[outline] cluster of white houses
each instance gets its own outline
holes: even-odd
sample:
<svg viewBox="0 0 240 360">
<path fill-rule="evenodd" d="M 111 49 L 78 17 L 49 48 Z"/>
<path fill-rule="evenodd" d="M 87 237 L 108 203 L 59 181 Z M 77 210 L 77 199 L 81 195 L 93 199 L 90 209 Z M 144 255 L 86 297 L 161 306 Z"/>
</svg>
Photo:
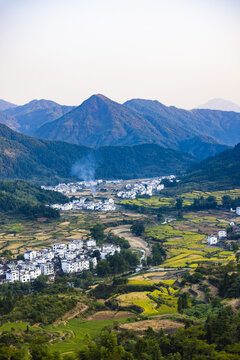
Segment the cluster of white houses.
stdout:
<svg viewBox="0 0 240 360">
<path fill-rule="evenodd" d="M 117 184 L 121 182 L 123 180 L 104 180 L 98 179 L 100 180 L 95 180 L 83 181 L 67 183 L 61 183 L 55 186 L 41 186 L 41 188 L 47 190 L 51 190 L 60 192 L 64 194 L 73 194 L 78 192 L 84 189 L 90 189 L 95 188 L 103 184 L 103 183 L 108 184 Z"/>
<path fill-rule="evenodd" d="M 102 201 L 87 201 L 86 197 L 81 199 L 75 200 L 65 204 L 54 204 L 50 206 L 53 208 L 58 209 L 62 211 L 77 210 L 83 210 L 102 211 L 114 211 L 116 210 L 116 206 L 113 199 L 109 199 Z"/>
<path fill-rule="evenodd" d="M 211 245 L 215 245 L 219 242 L 217 241 L 225 240 L 227 237 L 227 231 L 225 230 L 219 230 L 217 235 L 212 234 L 208 236 L 208 244 Z"/>
<path fill-rule="evenodd" d="M 136 197 L 141 196 L 152 196 L 154 192 L 155 193 L 160 191 L 164 189 L 164 185 L 162 184 L 161 183 L 163 179 L 167 179 L 172 182 L 175 178 L 174 174 L 169 176 L 166 176 L 155 178 L 154 179 L 137 181 L 134 183 L 130 183 L 126 184 L 125 189 L 122 191 L 117 192 L 117 197 L 124 199 L 136 199 Z"/>
<path fill-rule="evenodd" d="M 112 244 L 104 244 L 101 246 L 97 246 L 95 239 L 90 239 L 86 241 L 76 239 L 67 244 L 65 243 L 55 243 L 52 248 L 45 248 L 38 251 L 32 250 L 26 251 L 24 254 L 24 260 L 18 260 L 18 261 L 0 265 L 0 273 L 1 277 L 5 277 L 5 281 L 10 282 L 20 281 L 21 282 L 29 282 L 35 279 L 42 274 L 53 278 L 57 269 L 57 264 L 61 263 L 61 270 L 67 274 L 74 273 L 79 273 L 84 270 L 88 270 L 91 268 L 96 268 L 97 264 L 97 259 L 94 253 L 95 251 L 99 251 L 100 258 L 104 259 L 109 255 L 113 255 L 117 252 L 120 252 L 120 247 Z"/>
</svg>

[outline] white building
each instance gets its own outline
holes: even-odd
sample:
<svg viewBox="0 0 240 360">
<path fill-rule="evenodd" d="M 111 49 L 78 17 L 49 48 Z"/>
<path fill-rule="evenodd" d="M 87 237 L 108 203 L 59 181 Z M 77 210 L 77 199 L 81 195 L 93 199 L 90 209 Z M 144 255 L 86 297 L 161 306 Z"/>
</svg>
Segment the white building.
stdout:
<svg viewBox="0 0 240 360">
<path fill-rule="evenodd" d="M 33 269 L 29 271 L 31 280 L 33 280 L 37 278 L 37 277 L 41 275 L 41 269 L 40 267 L 36 267 Z"/>
<path fill-rule="evenodd" d="M 24 254 L 24 259 L 27 260 L 32 261 L 35 257 L 36 259 L 37 253 L 37 252 L 33 250 L 28 250 L 30 251 L 26 251 Z"/>
<path fill-rule="evenodd" d="M 73 260 L 77 257 L 78 253 L 77 251 L 73 252 L 71 251 L 67 251 L 66 253 L 65 251 L 64 258 L 65 259 L 71 261 L 69 260 Z"/>
<path fill-rule="evenodd" d="M 64 243 L 55 243 L 54 245 L 53 243 L 53 247 L 54 255 L 57 257 L 64 258 L 65 253 L 67 250 L 67 245 Z"/>
<path fill-rule="evenodd" d="M 19 273 L 19 281 L 22 282 L 30 282 L 31 280 L 30 273 L 27 271 L 21 270 Z"/>
<path fill-rule="evenodd" d="M 227 237 L 227 233 L 226 230 L 221 230 L 219 231 L 218 232 L 218 236 L 219 240 L 222 240 L 226 238 Z"/>
<path fill-rule="evenodd" d="M 101 259 L 105 259 L 108 255 L 114 255 L 116 251 L 117 252 L 120 253 L 120 246 L 118 246 L 111 244 L 104 244 L 101 249 L 100 252 Z"/>
<path fill-rule="evenodd" d="M 42 264 L 41 265 L 41 273 L 44 275 L 53 275 L 54 273 L 54 267 L 53 263 L 49 262 L 46 263 Z"/>
<path fill-rule="evenodd" d="M 81 259 L 73 261 L 62 260 L 61 264 L 63 272 L 68 273 L 74 273 L 81 272 L 84 270 L 89 270 L 90 268 L 90 263 L 88 259 L 79 260 Z M 93 267 L 96 267 L 97 262 L 97 258 L 93 258 Z"/>
<path fill-rule="evenodd" d="M 64 243 L 55 243 L 53 244 L 53 248 L 54 254 L 57 250 L 62 249 L 66 249 L 67 247 L 68 246 Z"/>
<path fill-rule="evenodd" d="M 43 258 L 50 261 L 54 258 L 54 253 L 51 248 L 46 248 L 39 250 L 37 253 L 37 257 Z"/>
<path fill-rule="evenodd" d="M 63 260 L 61 263 L 62 271 L 69 274 L 70 273 L 74 273 L 75 271 L 75 266 L 74 264 L 76 263 L 65 260 Z"/>
<path fill-rule="evenodd" d="M 6 274 L 6 281 L 11 282 L 19 281 L 19 270 L 18 270 L 12 269 L 14 270 L 7 271 Z"/>
<path fill-rule="evenodd" d="M 75 272 L 80 272 L 84 270 L 89 270 L 90 268 L 90 264 L 89 260 L 85 259 L 87 260 L 81 260 L 77 261 L 73 264 L 75 264 Z"/>
<path fill-rule="evenodd" d="M 240 207 L 237 207 L 236 210 L 236 215 L 240 216 Z"/>
<path fill-rule="evenodd" d="M 91 248 L 96 247 L 96 240 L 92 239 L 90 239 L 86 242 L 87 248 Z"/>
<path fill-rule="evenodd" d="M 217 244 L 218 241 L 217 236 L 213 235 L 209 235 L 208 238 L 208 243 L 209 245 L 213 245 Z"/>
<path fill-rule="evenodd" d="M 72 241 L 68 244 L 68 248 L 70 251 L 81 250 L 83 246 L 83 241 L 81 240 L 77 240 L 77 239 Z"/>
<path fill-rule="evenodd" d="M 95 257 L 91 259 L 92 265 L 93 263 L 93 268 L 95 269 L 97 265 L 97 258 Z"/>
</svg>

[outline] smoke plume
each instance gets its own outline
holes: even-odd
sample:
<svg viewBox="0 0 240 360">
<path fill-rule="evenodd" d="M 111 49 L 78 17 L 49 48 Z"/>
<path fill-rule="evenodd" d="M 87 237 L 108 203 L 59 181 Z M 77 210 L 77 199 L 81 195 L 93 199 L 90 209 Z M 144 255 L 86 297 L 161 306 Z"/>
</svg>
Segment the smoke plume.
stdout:
<svg viewBox="0 0 240 360">
<path fill-rule="evenodd" d="M 78 177 L 80 181 L 94 181 L 95 179 L 95 171 L 97 166 L 96 161 L 93 155 L 92 154 L 88 154 L 88 155 L 80 160 L 79 160 L 74 164 L 73 165 L 71 169 L 71 175 Z M 96 194 L 96 190 L 95 186 L 91 185 L 93 186 L 90 186 L 92 194 Z"/>
</svg>

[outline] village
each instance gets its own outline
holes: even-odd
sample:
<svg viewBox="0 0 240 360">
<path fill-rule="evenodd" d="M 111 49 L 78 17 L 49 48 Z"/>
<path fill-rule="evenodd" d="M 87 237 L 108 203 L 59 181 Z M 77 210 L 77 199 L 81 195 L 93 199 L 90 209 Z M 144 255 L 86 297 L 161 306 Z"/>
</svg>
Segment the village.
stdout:
<svg viewBox="0 0 240 360">
<path fill-rule="evenodd" d="M 62 183 L 55 186 L 42 186 L 43 189 L 48 190 L 57 191 L 66 195 L 72 194 L 77 195 L 87 189 L 90 190 L 91 196 L 87 197 L 76 198 L 64 204 L 50 204 L 51 207 L 62 211 L 79 210 L 84 210 L 110 212 L 116 211 L 117 207 L 113 198 L 115 196 L 122 199 L 135 199 L 140 196 L 146 196 L 150 197 L 164 189 L 163 180 L 169 180 L 167 181 L 172 182 L 177 178 L 173 175 L 150 179 L 140 180 L 134 180 L 126 182 L 122 180 L 100 180 L 82 181 L 74 183 Z M 98 186 L 111 185 L 111 189 L 104 189 L 104 191 L 110 191 L 112 197 L 104 199 L 96 199 L 95 197 L 98 191 L 103 191 Z M 93 197 L 93 199 L 89 198 Z"/>
<path fill-rule="evenodd" d="M 171 176 L 164 176 L 148 180 L 145 180 L 137 181 L 133 183 L 127 183 L 124 190 L 117 192 L 117 196 L 118 198 L 127 199 L 136 199 L 136 197 L 141 196 L 153 196 L 154 193 L 159 192 L 164 189 L 164 184 L 161 184 L 162 180 L 166 179 L 172 182 L 176 179 L 174 175 L 169 175 Z"/>
<path fill-rule="evenodd" d="M 44 275 L 48 276 L 50 280 L 53 280 L 56 272 L 61 271 L 67 274 L 76 273 L 80 273 L 84 270 L 96 269 L 97 263 L 97 259 L 96 255 L 97 253 L 100 259 L 104 259 L 109 255 L 113 255 L 117 252 L 120 253 L 120 247 L 112 244 L 104 244 L 101 246 L 96 246 L 96 240 L 92 239 L 85 241 L 79 239 L 75 239 L 68 243 L 54 243 L 52 247 L 44 248 L 38 251 L 32 250 L 26 251 L 23 255 L 24 259 L 11 262 L 1 263 L 0 266 L 0 283 L 8 282 L 12 283 L 16 281 L 19 281 L 23 283 L 30 282 L 36 279 L 39 275 Z"/>
<path fill-rule="evenodd" d="M 116 206 L 114 201 L 112 198 L 104 200 L 94 201 L 92 201 L 86 198 L 82 198 L 80 199 L 76 199 L 64 204 L 52 204 L 51 207 L 62 211 L 77 210 L 86 210 L 99 211 L 103 211 L 103 212 L 107 211 L 111 212 L 116 210 Z"/>
<path fill-rule="evenodd" d="M 41 188 L 47 190 L 57 191 L 64 194 L 72 194 L 77 193 L 85 189 L 90 189 L 95 191 L 100 185 L 107 184 L 118 184 L 122 182 L 122 180 L 104 180 L 100 179 L 98 180 L 94 180 L 84 181 L 65 183 L 61 183 L 55 186 L 46 186 L 42 185 Z"/>
</svg>

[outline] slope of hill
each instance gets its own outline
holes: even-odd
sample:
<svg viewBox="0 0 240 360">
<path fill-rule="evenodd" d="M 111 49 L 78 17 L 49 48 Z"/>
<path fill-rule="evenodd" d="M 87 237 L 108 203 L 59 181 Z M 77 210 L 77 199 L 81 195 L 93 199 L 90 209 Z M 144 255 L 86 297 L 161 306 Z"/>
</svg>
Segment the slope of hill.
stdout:
<svg viewBox="0 0 240 360">
<path fill-rule="evenodd" d="M 178 145 L 178 149 L 182 152 L 184 152 L 188 153 L 192 155 L 199 160 L 203 160 L 210 156 L 213 156 L 229 148 L 228 146 L 216 143 L 212 138 L 205 136 L 201 136 L 197 137 L 196 135 L 196 137 L 189 139 L 191 140 L 180 141 Z"/>
<path fill-rule="evenodd" d="M 202 110 L 187 111 L 173 107 L 168 107 L 157 101 L 138 99 L 131 100 L 121 105 L 99 94 L 92 96 L 77 107 L 63 106 L 47 100 L 34 100 L 27 104 L 8 109 L 0 112 L 0 121 L 11 128 L 29 135 L 35 135 L 40 138 L 65 141 L 76 144 L 94 147 L 109 146 L 126 146 L 147 143 L 155 143 L 165 147 L 187 152 L 200 160 L 213 155 L 224 149 L 223 143 L 230 145 L 239 142 L 240 114 L 229 112 Z"/>
<path fill-rule="evenodd" d="M 38 137 L 43 138 L 65 141 L 72 143 L 89 146 L 96 147 L 112 145 L 132 145 L 149 142 L 154 143 L 158 143 L 162 145 L 165 143 L 163 136 L 157 132 L 155 127 L 146 119 L 141 115 L 130 109 L 109 99 L 102 95 L 93 95 L 74 110 L 53 122 L 44 125 L 35 132 Z"/>
<path fill-rule="evenodd" d="M 77 178 L 71 175 L 71 170 L 74 164 L 78 165 L 74 168 L 79 170 L 79 174 L 81 174 L 81 167 L 86 167 L 86 163 L 93 168 L 96 178 L 106 178 L 110 179 L 117 178 L 149 177 L 181 172 L 185 171 L 188 167 L 196 162 L 194 158 L 187 154 L 183 154 L 173 150 L 163 148 L 158 145 L 150 144 L 142 145 L 131 147 L 106 147 L 96 150 L 82 146 L 56 141 L 39 140 L 16 132 L 4 125 L 0 123 L 0 178 L 5 179 L 17 178 L 22 179 L 26 179 L 39 184 L 43 183 L 48 184 L 72 180 Z"/>
<path fill-rule="evenodd" d="M 231 146 L 237 144 L 240 140 L 240 113 L 232 112 L 210 110 L 196 109 L 189 111 L 177 108 L 172 106 L 168 107 L 157 101 L 138 99 L 134 99 L 126 102 L 124 105 L 140 113 L 145 116 L 149 116 L 157 121 L 160 119 L 165 118 L 169 123 L 173 123 L 186 129 L 191 132 L 192 137 L 201 135 L 205 136 L 206 134 L 214 139 L 218 143 L 225 144 Z"/>
<path fill-rule="evenodd" d="M 56 103 L 52 101 L 41 99 L 43 100 L 34 100 L 22 106 L 18 106 L 7 109 L 4 111 L 0 112 L 0 122 L 1 122 L 15 130 L 19 131 L 26 134 L 31 135 L 35 132 L 37 128 L 46 123 L 53 121 L 66 113 L 70 111 L 75 107 L 71 106 L 63 106 Z"/>
<path fill-rule="evenodd" d="M 178 174 L 184 171 L 187 167 L 196 162 L 196 159 L 187 154 L 176 151 L 171 149 L 167 149 L 155 144 L 143 144 L 141 145 L 137 145 L 130 147 L 103 147 L 98 149 L 96 152 L 97 163 L 100 165 L 96 169 L 96 177 L 101 178 L 125 178 L 123 179 L 153 177 L 161 175 L 165 175 L 173 173 Z"/>
<path fill-rule="evenodd" d="M 226 135 L 224 130 L 229 119 L 229 113 L 210 114 L 210 124 L 208 124 L 209 114 L 199 113 L 165 106 L 158 101 L 142 100 L 141 99 L 131 100 L 122 105 L 112 101 L 102 95 L 93 95 L 81 105 L 53 122 L 49 122 L 41 127 L 36 132 L 36 136 L 42 138 L 66 141 L 72 143 L 94 147 L 124 145 L 133 145 L 147 143 L 156 143 L 162 146 L 189 153 L 200 159 L 213 155 L 227 148 L 218 143 L 217 137 L 213 138 L 217 132 L 224 143 L 225 138 L 231 146 L 231 142 L 237 142 L 238 134 L 235 134 L 235 139 L 231 136 Z M 230 126 L 232 127 L 231 131 L 237 131 L 238 125 L 234 115 Z M 211 134 L 212 138 L 204 136 L 211 126 L 213 128 Z M 221 122 L 218 133 L 216 129 L 217 118 L 221 118 Z M 221 137 L 223 132 L 225 136 Z"/>
<path fill-rule="evenodd" d="M 3 111 L 7 109 L 16 107 L 17 105 L 14 104 L 6 101 L 2 99 L 0 99 L 0 111 Z"/>
<path fill-rule="evenodd" d="M 226 150 L 219 154 L 213 157 L 209 158 L 194 166 L 189 170 L 187 175 L 184 179 L 184 183 L 191 182 L 198 183 L 209 182 L 217 186 L 231 187 L 232 186 L 240 186 L 240 143 L 232 149 Z"/>
<path fill-rule="evenodd" d="M 0 213 L 2 212 L 13 215 L 18 215 L 30 217 L 32 218 L 44 216 L 45 217 L 52 217 L 54 218 L 59 216 L 58 211 L 45 206 L 54 203 L 65 203 L 69 201 L 67 197 L 60 193 L 52 191 L 47 191 L 37 187 L 31 185 L 23 181 L 15 180 L 16 181 L 8 180 L 9 181 L 3 180 L 5 181 L 0 181 Z"/>
<path fill-rule="evenodd" d="M 196 107 L 198 109 L 207 109 L 214 110 L 229 111 L 240 112 L 240 106 L 230 101 L 224 99 L 218 98 L 214 99 L 212 99 L 207 102 Z"/>
</svg>

